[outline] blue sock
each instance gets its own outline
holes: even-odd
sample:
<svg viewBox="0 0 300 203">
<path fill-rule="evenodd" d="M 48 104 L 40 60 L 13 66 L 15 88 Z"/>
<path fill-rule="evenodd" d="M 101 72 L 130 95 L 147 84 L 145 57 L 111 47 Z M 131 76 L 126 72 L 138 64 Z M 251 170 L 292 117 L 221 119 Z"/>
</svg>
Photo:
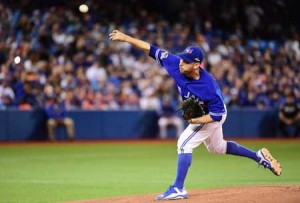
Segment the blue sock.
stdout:
<svg viewBox="0 0 300 203">
<path fill-rule="evenodd" d="M 236 155 L 238 156 L 247 157 L 252 159 L 259 163 L 260 159 L 256 154 L 257 153 L 247 148 L 236 143 L 237 142 L 228 141 L 227 144 L 227 149 L 226 154 Z"/>
<path fill-rule="evenodd" d="M 192 161 L 192 153 L 189 153 L 185 154 L 178 154 L 177 172 L 176 178 L 174 183 L 173 186 L 175 186 L 180 189 L 182 189 L 184 185 L 184 183 L 187 173 Z"/>
</svg>

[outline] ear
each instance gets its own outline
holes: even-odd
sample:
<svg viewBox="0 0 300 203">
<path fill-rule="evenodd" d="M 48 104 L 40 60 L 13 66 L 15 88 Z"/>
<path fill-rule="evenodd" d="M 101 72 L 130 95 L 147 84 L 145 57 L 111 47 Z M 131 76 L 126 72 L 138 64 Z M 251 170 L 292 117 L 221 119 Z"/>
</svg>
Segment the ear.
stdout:
<svg viewBox="0 0 300 203">
<path fill-rule="evenodd" d="M 196 69 L 200 68 L 201 67 L 201 63 L 197 62 L 195 62 L 193 68 Z"/>
</svg>

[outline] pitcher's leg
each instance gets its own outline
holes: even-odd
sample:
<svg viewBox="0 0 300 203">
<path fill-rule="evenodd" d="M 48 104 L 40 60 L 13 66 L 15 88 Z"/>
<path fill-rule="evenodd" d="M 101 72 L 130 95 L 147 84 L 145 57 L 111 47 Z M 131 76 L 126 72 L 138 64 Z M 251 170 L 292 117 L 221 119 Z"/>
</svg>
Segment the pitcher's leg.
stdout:
<svg viewBox="0 0 300 203">
<path fill-rule="evenodd" d="M 257 152 L 251 150 L 243 146 L 231 141 L 226 142 L 223 138 L 222 128 L 218 128 L 214 133 L 207 138 L 204 142 L 209 152 L 213 153 L 222 154 L 229 154 L 238 156 L 245 157 L 252 159 L 257 162 L 261 165 L 271 170 L 274 174 L 278 176 L 281 175 L 281 166 L 279 162 L 273 157 L 269 151 L 265 148 L 262 149 Z"/>
<path fill-rule="evenodd" d="M 259 162 L 260 158 L 255 154 L 257 153 L 253 151 L 232 141 L 228 141 L 228 142 L 223 139 L 223 135 L 222 126 L 221 126 L 214 129 L 213 128 L 211 134 L 204 142 L 204 143 L 210 153 L 221 154 L 229 154 L 239 156 L 247 157 Z"/>
<path fill-rule="evenodd" d="M 190 166 L 192 161 L 192 153 L 195 148 L 200 145 L 205 138 L 200 132 L 201 128 L 203 128 L 203 124 L 199 125 L 189 125 L 186 129 L 181 135 L 178 141 L 177 146 L 178 153 L 177 172 L 176 177 L 174 183 L 172 184 L 180 189 L 184 188 L 184 182 Z"/>
<path fill-rule="evenodd" d="M 193 125 L 191 124 L 184 130 L 179 139 L 177 145 L 178 154 L 177 171 L 176 177 L 174 182 L 167 191 L 160 195 L 156 197 L 156 200 L 174 199 L 178 199 L 187 198 L 187 192 L 184 188 L 184 182 L 190 166 L 192 161 L 192 155 L 193 149 L 200 145 L 203 140 L 205 139 L 199 131 L 200 131 L 203 126 L 203 124 L 199 125 Z"/>
<path fill-rule="evenodd" d="M 226 154 L 229 154 L 238 156 L 247 157 L 256 161 L 257 162 L 261 161 L 260 160 L 260 157 L 258 157 L 256 152 L 243 146 L 238 144 L 238 143 L 232 141 L 228 141 L 227 144 L 227 149 Z"/>
<path fill-rule="evenodd" d="M 210 132 L 211 135 L 204 141 L 204 143 L 207 149 L 210 153 L 219 154 L 225 154 L 226 152 L 227 147 L 227 143 L 223 138 L 222 127 L 218 127 L 218 128 L 211 129 Z"/>
<path fill-rule="evenodd" d="M 206 125 L 202 124 L 190 124 L 183 132 L 180 136 L 177 143 L 177 148 L 178 154 L 188 153 L 192 153 L 194 148 L 195 149 L 198 146 L 205 140 L 207 136 L 201 132 L 200 132 L 202 128 Z"/>
</svg>

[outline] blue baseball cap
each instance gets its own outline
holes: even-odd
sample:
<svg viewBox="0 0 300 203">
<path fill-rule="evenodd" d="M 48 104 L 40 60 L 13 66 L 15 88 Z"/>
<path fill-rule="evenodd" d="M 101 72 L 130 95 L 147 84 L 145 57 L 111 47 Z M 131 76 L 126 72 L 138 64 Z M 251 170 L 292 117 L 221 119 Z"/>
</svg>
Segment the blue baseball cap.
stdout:
<svg viewBox="0 0 300 203">
<path fill-rule="evenodd" d="M 203 61 L 204 55 L 203 51 L 198 47 L 196 46 L 190 46 L 188 47 L 180 54 L 178 56 L 185 61 L 189 63 L 196 62 L 197 62 L 201 63 Z"/>
</svg>

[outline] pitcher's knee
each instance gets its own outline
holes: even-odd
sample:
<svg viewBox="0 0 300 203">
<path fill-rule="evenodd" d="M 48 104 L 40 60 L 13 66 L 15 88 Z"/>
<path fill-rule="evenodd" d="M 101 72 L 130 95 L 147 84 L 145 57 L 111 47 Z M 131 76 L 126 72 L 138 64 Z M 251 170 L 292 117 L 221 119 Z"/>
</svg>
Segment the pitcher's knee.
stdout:
<svg viewBox="0 0 300 203">
<path fill-rule="evenodd" d="M 185 148 L 177 148 L 177 150 L 178 154 L 182 154 L 191 153 L 193 152 L 193 149 L 184 147 Z"/>
<path fill-rule="evenodd" d="M 180 140 L 180 137 L 177 143 L 177 150 L 178 154 L 180 154 L 193 153 L 193 150 L 195 147 L 189 144 L 184 142 L 180 142 L 181 138 Z"/>
<path fill-rule="evenodd" d="M 207 148 L 210 153 L 217 154 L 225 154 L 226 152 L 226 141 L 224 141 L 218 144 L 207 146 Z"/>
</svg>

